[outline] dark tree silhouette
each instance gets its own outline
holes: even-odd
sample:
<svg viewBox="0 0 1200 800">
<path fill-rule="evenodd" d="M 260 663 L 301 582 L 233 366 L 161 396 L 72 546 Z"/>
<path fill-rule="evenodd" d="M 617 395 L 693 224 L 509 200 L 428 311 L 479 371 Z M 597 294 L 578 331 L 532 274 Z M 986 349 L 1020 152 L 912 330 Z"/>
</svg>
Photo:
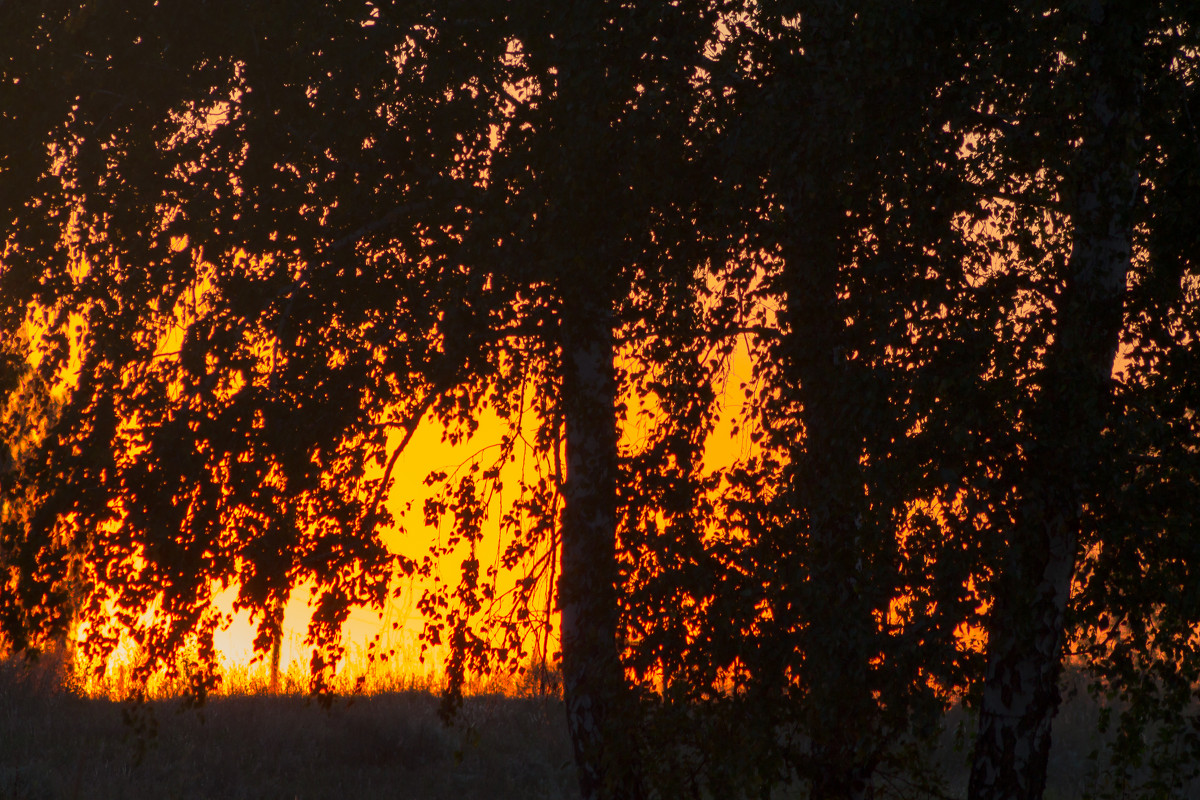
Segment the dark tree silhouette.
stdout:
<svg viewBox="0 0 1200 800">
<path fill-rule="evenodd" d="M 1130 606 L 1095 574 L 1097 560 L 1111 570 L 1113 552 L 1122 552 L 1119 571 L 1157 571 L 1139 550 L 1161 535 L 1156 524 L 1138 528 L 1109 524 L 1102 510 L 1128 480 L 1125 463 L 1165 450 L 1178 468 L 1195 437 L 1139 443 L 1123 453 L 1113 447 L 1142 391 L 1160 382 L 1154 367 L 1140 356 L 1140 329 L 1161 325 L 1188 291 L 1190 265 L 1150 243 L 1175 238 L 1176 182 L 1167 163 L 1195 152 L 1194 130 L 1175 131 L 1185 117 L 1195 78 L 1183 66 L 1194 46 L 1193 12 L 1179 5 L 1114 2 L 1023 10 L 1009 14 L 1010 35 L 981 50 L 976 154 L 981 181 L 1009 210 L 995 215 L 1017 260 L 1006 270 L 1024 284 L 1006 300 L 1014 321 L 1010 334 L 1025 396 L 1013 395 L 1008 419 L 1016 435 L 990 499 L 989 523 L 999 531 L 989 568 L 988 666 L 983 685 L 970 795 L 975 798 L 1042 797 L 1066 642 L 1113 617 L 1166 643 L 1180 635 L 1156 621 L 1163 606 L 1151 591 L 1137 593 Z M 1093 650 L 1086 668 L 1101 676 L 1100 689 L 1120 695 L 1130 691 L 1132 675 L 1117 676 Z M 1190 346 L 1175 341 L 1165 362 L 1188 363 Z M 1177 406 L 1156 423 L 1176 427 L 1190 413 Z M 1192 536 L 1186 523 L 1173 528 L 1177 544 Z M 1175 611 L 1196 620 L 1187 604 L 1168 603 Z M 1101 591 L 1123 612 L 1097 601 Z M 1189 671 L 1182 661 L 1162 675 Z"/>
<path fill-rule="evenodd" d="M 511 460 L 523 412 L 544 409 L 534 445 L 544 456 L 566 436 L 558 602 L 563 614 L 564 689 L 584 796 L 637 796 L 639 788 L 633 702 L 620 663 L 616 528 L 620 375 L 616 369 L 617 337 L 637 325 L 653 328 L 658 298 L 638 310 L 629 302 L 635 284 L 670 287 L 677 298 L 700 278 L 694 261 L 646 257 L 661 205 L 683 211 L 704 185 L 687 180 L 689 104 L 681 101 L 712 25 L 701 9 L 662 10 L 602 3 L 579 9 L 512 9 L 503 4 L 457 7 L 218 4 L 182 14 L 145 2 L 109 17 L 89 8 L 5 9 L 5 35 L 18 45 L 4 64 L 5 90 L 18 100 L 49 86 L 39 112 L 5 119 L 5 168 L 14 178 L 2 279 L 9 303 L 54 311 L 42 344 L 48 364 L 79 364 L 79 379 L 30 479 L 38 511 L 28 528 L 29 555 L 53 540 L 72 543 L 102 578 L 85 611 L 96 652 L 130 631 L 144 653 L 143 680 L 189 642 L 197 646 L 203 667 L 189 675 L 200 697 L 215 684 L 216 585 L 237 584 L 236 609 L 249 609 L 259 622 L 256 647 L 265 651 L 280 635 L 277 612 L 297 584 L 313 583 L 316 602 L 309 633 L 316 686 L 340 657 L 340 630 L 352 605 L 382 605 L 393 573 L 431 569 L 387 552 L 377 534 L 395 522 L 385 502 L 393 463 L 421 420 L 432 414 L 456 441 L 474 429 L 485 404 L 512 425 L 501 460 Z M 486 591 L 476 554 L 486 484 L 500 481 L 496 468 L 462 478 L 425 512 L 431 521 L 453 510 L 456 539 L 468 547 L 453 607 L 435 590 L 425 597 L 428 642 L 449 644 L 452 703 L 468 671 L 521 657 L 525 626 L 510 621 L 493 637 L 478 626 Z M 515 541 L 504 560 L 532 562 L 555 525 L 540 526 L 541 541 Z M 556 504 L 523 495 L 527 509 L 553 514 Z M 34 159 L 26 164 L 15 142 L 27 133 Z M 17 582 L 63 580 L 18 570 Z M 17 639 L 29 626 L 16 619 L 5 633 Z"/>
<path fill-rule="evenodd" d="M 1040 797 L 1065 649 L 1088 653 L 1097 687 L 1127 700 L 1116 767 L 1135 768 L 1145 725 L 1182 735 L 1200 664 L 1192 635 L 1200 615 L 1195 579 L 1196 337 L 1196 12 L 1187 4 L 703 3 L 595 3 L 541 7 L 484 0 L 456 3 L 211 2 L 171 7 L 146 0 L 109 10 L 66 3 L 0 4 L 0 317 L 7 377 L 29 366 L 11 343 L 29 336 L 48 397 L 65 398 L 25 450 L 1 463 L 0 636 L 21 650 L 42 645 L 69 624 L 66 599 L 84 571 L 88 652 L 103 655 L 126 632 L 141 646 L 143 680 L 195 645 L 203 668 L 188 674 L 198 697 L 216 686 L 217 587 L 235 585 L 265 654 L 280 637 L 279 610 L 298 585 L 315 587 L 310 639 L 315 689 L 341 656 L 340 629 L 353 606 L 382 606 L 395 573 L 435 577 L 437 560 L 459 558 L 457 580 L 434 585 L 421 601 L 428 644 L 447 644 L 450 710 L 469 672 L 512 666 L 529 654 L 530 629 L 548 623 L 544 591 L 562 613 L 564 693 L 584 797 L 626 798 L 659 792 L 765 793 L 796 775 L 820 798 L 868 798 L 890 772 L 912 773 L 948 702 L 961 695 L 981 710 L 971 796 Z M 387 501 L 396 462 L 424 419 L 462 442 L 488 408 L 507 426 L 495 461 L 440 476 L 424 519 L 451 523 L 447 539 L 420 562 L 389 553 L 379 534 L 400 524 Z M 720 412 L 714 388 L 742 343 L 753 362 L 742 426 L 756 450 L 729 470 L 709 470 L 703 452 Z M 535 456 L 503 518 L 502 568 L 523 573 L 515 592 L 499 598 L 478 553 L 491 496 L 521 446 Z M 649 406 L 642 441 L 623 444 L 635 402 Z M 958 638 L 986 618 L 987 658 Z"/>
</svg>

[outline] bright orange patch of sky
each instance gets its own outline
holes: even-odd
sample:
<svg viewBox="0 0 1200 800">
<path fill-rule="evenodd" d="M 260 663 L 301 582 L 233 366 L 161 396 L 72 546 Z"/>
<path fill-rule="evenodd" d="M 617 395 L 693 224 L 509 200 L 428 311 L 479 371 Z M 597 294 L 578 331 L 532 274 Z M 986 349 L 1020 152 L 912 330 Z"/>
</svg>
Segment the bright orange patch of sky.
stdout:
<svg viewBox="0 0 1200 800">
<path fill-rule="evenodd" d="M 424 485 L 424 478 L 433 470 L 452 473 L 476 457 L 489 461 L 485 448 L 496 446 L 506 428 L 494 415 L 484 414 L 478 431 L 469 439 L 455 446 L 443 441 L 441 429 L 427 418 L 419 427 L 396 464 L 393 474 L 395 481 L 388 498 L 389 507 L 406 532 L 390 531 L 382 536 L 390 550 L 418 560 L 426 553 L 435 537 L 450 533 L 427 528 L 422 517 L 423 502 L 434 495 L 437 488 Z M 427 585 L 419 579 L 407 578 L 397 581 L 400 597 L 392 596 L 382 614 L 370 609 L 355 609 L 344 630 L 350 651 L 364 650 L 376 634 L 405 658 L 399 670 L 419 675 L 439 672 L 439 653 L 433 652 L 425 664 L 415 661 L 423 620 L 415 605 Z M 728 466 L 750 451 L 749 433 L 744 429 L 734 436 L 733 425 L 745 401 L 739 385 L 750 378 L 750 358 L 744 345 L 736 350 L 721 390 L 722 415 L 708 442 L 704 460 L 707 470 Z M 284 616 L 284 643 L 281 653 L 281 671 L 291 666 L 306 668 L 309 652 L 302 642 L 310 614 L 306 586 L 295 589 Z M 229 665 L 246 665 L 254 659 L 252 642 L 256 633 L 247 612 L 235 615 L 233 626 L 217 635 L 217 646 Z M 498 521 L 502 511 L 497 500 L 490 509 L 484 538 L 479 547 L 483 572 L 506 542 L 501 542 Z M 645 434 L 644 426 L 631 414 L 631 423 L 623 433 L 622 446 L 634 447 Z M 520 473 L 520 455 L 500 474 L 505 486 L 515 486 Z M 456 581 L 458 559 L 452 558 L 440 565 L 445 581 Z M 498 591 L 512 588 L 515 575 L 500 575 Z M 237 590 L 231 589 L 222 596 L 222 603 L 230 607 Z"/>
</svg>

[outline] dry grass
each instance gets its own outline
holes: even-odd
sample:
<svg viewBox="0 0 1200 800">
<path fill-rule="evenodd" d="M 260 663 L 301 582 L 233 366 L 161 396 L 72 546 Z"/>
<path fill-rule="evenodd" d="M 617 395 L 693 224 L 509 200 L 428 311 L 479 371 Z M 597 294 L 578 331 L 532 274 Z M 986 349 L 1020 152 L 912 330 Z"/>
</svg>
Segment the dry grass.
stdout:
<svg viewBox="0 0 1200 800">
<path fill-rule="evenodd" d="M 50 800 L 61 798 L 378 798 L 571 798 L 578 797 L 561 702 L 553 697 L 515 697 L 481 694 L 468 698 L 456 724 L 447 728 L 437 716 L 438 698 L 419 687 L 388 691 L 380 685 L 370 697 L 338 697 L 326 708 L 300 693 L 293 675 L 288 693 L 273 696 L 246 680 L 231 694 L 212 697 L 201 710 L 181 710 L 179 700 L 156 699 L 139 708 L 107 697 L 88 697 L 62 690 L 52 665 L 26 670 L 10 661 L 0 663 L 0 798 Z"/>
<path fill-rule="evenodd" d="M 538 694 L 539 683 L 532 677 L 476 687 L 453 726 L 445 726 L 437 715 L 438 700 L 432 678 L 385 669 L 347 669 L 342 680 L 343 690 L 363 675 L 363 695 L 338 695 L 328 707 L 309 699 L 301 673 L 285 674 L 278 694 L 267 692 L 265 670 L 241 668 L 226 676 L 226 690 L 199 710 L 182 710 L 179 700 L 161 697 L 138 707 L 116 699 L 123 679 L 118 669 L 105 690 L 89 696 L 62 688 L 62 670 L 52 661 L 28 670 L 19 662 L 0 660 L 0 800 L 51 800 L 78 798 L 389 798 L 434 799 L 578 798 L 562 703 L 554 694 Z M 1105 787 L 1106 777 L 1087 756 L 1097 743 L 1098 705 L 1085 694 L 1076 692 L 1063 705 L 1056 725 L 1047 800 L 1077 800 Z M 956 709 L 947 718 L 946 734 L 933 757 L 949 797 L 965 798 L 968 746 L 973 721 Z M 774 799 L 805 797 L 802 789 L 794 786 L 775 793 Z M 1200 796 L 1193 785 L 1178 797 Z M 894 784 L 886 794 L 909 794 Z"/>
</svg>

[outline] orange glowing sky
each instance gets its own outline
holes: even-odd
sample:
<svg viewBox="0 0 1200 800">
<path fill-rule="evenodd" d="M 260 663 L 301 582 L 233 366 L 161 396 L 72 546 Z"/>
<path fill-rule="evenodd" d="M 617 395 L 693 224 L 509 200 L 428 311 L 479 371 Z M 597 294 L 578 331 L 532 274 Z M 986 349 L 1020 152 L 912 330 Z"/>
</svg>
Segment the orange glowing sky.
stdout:
<svg viewBox="0 0 1200 800">
<path fill-rule="evenodd" d="M 479 429 L 467 440 L 455 446 L 443 441 L 441 427 L 426 417 L 396 463 L 394 481 L 387 503 L 405 532 L 394 529 L 383 534 L 384 541 L 392 551 L 418 560 L 427 552 L 434 536 L 447 533 L 426 527 L 421 512 L 425 499 L 433 496 L 437 488 L 424 485 L 424 479 L 433 469 L 450 473 L 498 442 L 506 428 L 492 413 L 481 414 Z M 368 608 L 354 609 L 344 632 L 351 661 L 376 635 L 405 658 L 400 670 L 418 675 L 439 673 L 439 653 L 431 653 L 423 665 L 416 661 L 422 618 L 415 605 L 426 585 L 419 578 L 398 579 L 399 597 L 392 596 L 382 614 Z M 747 429 L 733 435 L 734 420 L 741 414 L 745 401 L 740 385 L 751 378 L 751 362 L 744 342 L 734 353 L 721 388 L 722 413 L 706 447 L 705 466 L 712 471 L 749 454 L 751 445 Z M 307 587 L 294 590 L 284 618 L 284 638 L 281 654 L 281 670 L 306 669 L 310 651 L 302 644 L 309 616 Z M 252 643 L 255 633 L 247 612 L 236 614 L 232 626 L 218 634 L 216 642 L 228 665 L 248 665 L 254 658 Z M 499 552 L 498 504 L 492 506 L 479 549 L 484 566 Z M 634 446 L 646 433 L 633 414 L 621 440 L 624 446 Z M 500 476 L 506 485 L 516 485 L 521 460 L 519 456 Z M 457 560 L 441 564 L 442 576 L 448 581 L 455 580 Z M 230 607 L 237 589 L 229 589 L 220 599 L 226 610 Z M 502 574 L 500 589 L 508 588 Z M 507 575 L 508 587 L 514 578 Z"/>
</svg>

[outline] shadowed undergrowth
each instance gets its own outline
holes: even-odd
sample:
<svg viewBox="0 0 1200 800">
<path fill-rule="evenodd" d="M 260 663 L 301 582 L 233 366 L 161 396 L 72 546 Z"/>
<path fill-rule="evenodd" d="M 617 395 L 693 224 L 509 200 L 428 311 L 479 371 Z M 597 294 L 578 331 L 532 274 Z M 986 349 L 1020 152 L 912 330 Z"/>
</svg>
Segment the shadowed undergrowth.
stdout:
<svg viewBox="0 0 1200 800">
<path fill-rule="evenodd" d="M 285 675 L 279 693 L 271 695 L 259 674 L 249 670 L 228 676 L 225 694 L 211 697 L 201 709 L 182 710 L 179 699 L 157 699 L 140 706 L 105 697 L 89 697 L 61 688 L 61 671 L 50 659 L 31 669 L 16 661 L 0 660 L 0 800 L 57 800 L 61 798 L 297 798 L 390 797 L 420 799 L 578 798 L 576 779 L 561 700 L 554 692 L 537 694 L 544 685 L 534 677 L 478 688 L 466 701 L 456 721 L 447 727 L 438 716 L 439 699 L 432 682 L 392 676 L 390 684 L 378 675 L 360 696 L 335 696 L 327 708 L 304 694 L 299 674 Z M 1099 705 L 1084 692 L 1069 691 L 1056 724 L 1046 800 L 1073 800 L 1114 790 L 1090 754 L 1098 743 Z M 959 709 L 951 711 L 933 762 L 943 779 L 945 797 L 962 798 L 966 790 L 968 739 L 975 722 Z M 882 797 L 929 797 L 904 784 L 879 785 Z M 773 800 L 801 800 L 805 792 L 795 786 L 775 792 Z"/>
<path fill-rule="evenodd" d="M 0 798 L 28 800 L 67 798 L 372 798 L 569 798 L 578 796 L 561 701 L 553 696 L 538 697 L 469 696 L 456 722 L 447 728 L 438 717 L 436 694 L 418 689 L 382 692 L 363 697 L 337 698 L 326 708 L 301 694 L 234 694 L 213 697 L 199 710 L 181 710 L 179 700 L 154 700 L 141 707 L 105 698 L 88 698 L 57 688 L 49 667 L 27 671 L 11 663 L 0 663 Z"/>
</svg>

